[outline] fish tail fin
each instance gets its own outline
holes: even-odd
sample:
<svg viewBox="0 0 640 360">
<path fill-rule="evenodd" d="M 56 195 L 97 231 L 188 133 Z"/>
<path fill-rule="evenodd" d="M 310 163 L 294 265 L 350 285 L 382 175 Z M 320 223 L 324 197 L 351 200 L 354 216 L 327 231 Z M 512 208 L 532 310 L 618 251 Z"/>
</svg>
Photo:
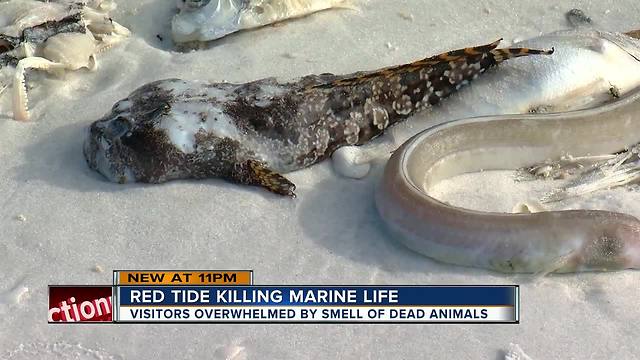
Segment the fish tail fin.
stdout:
<svg viewBox="0 0 640 360">
<path fill-rule="evenodd" d="M 623 33 L 626 35 L 636 39 L 640 39 L 640 28 L 639 30 L 635 30 Z"/>
<path fill-rule="evenodd" d="M 434 56 L 425 60 L 431 64 L 435 64 L 441 61 L 457 61 L 463 59 L 467 59 L 479 57 L 496 49 L 499 44 L 503 39 L 501 38 L 491 43 L 483 45 L 453 50 L 443 53 Z"/>
<path fill-rule="evenodd" d="M 552 47 L 551 49 L 543 50 L 524 48 L 514 48 L 498 49 L 494 49 L 490 50 L 491 55 L 492 54 L 496 64 L 498 64 L 508 59 L 526 56 L 533 55 L 550 55 L 554 53 L 555 49 Z"/>
<path fill-rule="evenodd" d="M 439 61 L 464 61 L 471 63 L 480 61 L 485 67 L 489 67 L 500 63 L 511 58 L 533 55 L 551 55 L 556 49 L 542 50 L 526 48 L 513 48 L 497 49 L 497 47 L 503 39 L 501 38 L 489 44 L 459 49 L 446 52 L 435 56 L 429 59 L 432 63 Z M 481 61 L 488 54 L 493 61 Z"/>
<path fill-rule="evenodd" d="M 524 48 L 496 49 L 502 39 L 499 39 L 491 43 L 484 45 L 454 50 L 443 53 L 427 59 L 416 62 L 410 65 L 430 66 L 434 69 L 431 74 L 429 80 L 434 86 L 434 95 L 429 102 L 433 105 L 438 102 L 443 98 L 469 83 L 490 68 L 508 59 L 523 56 L 542 54 L 551 54 L 555 50 L 540 50 Z"/>
</svg>

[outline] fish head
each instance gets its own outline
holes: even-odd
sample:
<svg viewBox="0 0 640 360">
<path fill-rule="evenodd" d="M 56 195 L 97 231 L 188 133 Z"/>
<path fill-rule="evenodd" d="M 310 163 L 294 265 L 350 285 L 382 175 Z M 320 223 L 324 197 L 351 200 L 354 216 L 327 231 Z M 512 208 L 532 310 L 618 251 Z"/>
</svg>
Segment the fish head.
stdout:
<svg viewBox="0 0 640 360">
<path fill-rule="evenodd" d="M 99 172 L 112 182 L 125 183 L 140 181 L 149 182 L 161 182 L 167 179 L 172 171 L 177 171 L 182 160 L 181 152 L 168 141 L 166 133 L 158 127 L 162 118 L 170 107 L 171 92 L 161 87 L 160 84 L 170 80 L 161 80 L 143 86 L 135 91 L 128 97 L 117 102 L 112 108 L 110 112 L 90 125 L 85 139 L 83 151 L 89 167 Z"/>
<path fill-rule="evenodd" d="M 244 145 L 242 129 L 238 128 L 233 119 L 224 112 L 224 103 L 235 87 L 231 84 L 207 84 L 176 79 L 167 79 L 146 84 L 115 104 L 109 113 L 90 125 L 84 144 L 84 154 L 89 167 L 99 172 L 112 182 L 123 183 L 136 182 L 159 183 L 174 179 L 188 178 L 231 177 L 241 159 L 246 158 L 251 151 Z"/>
<path fill-rule="evenodd" d="M 116 107 L 123 102 L 119 102 L 114 106 L 114 110 L 109 114 L 91 124 L 88 130 L 84 144 L 83 151 L 89 167 L 99 172 L 112 182 L 125 183 L 138 181 L 138 176 L 139 172 L 135 171 L 137 160 L 137 156 L 133 150 L 127 146 L 127 139 L 132 138 L 135 125 L 135 119 L 126 113 L 115 111 Z"/>
<path fill-rule="evenodd" d="M 218 39 L 236 31 L 240 30 L 240 17 L 245 1 L 239 0 L 178 0 L 178 5 L 179 13 L 175 15 L 172 21 L 172 37 L 175 43 L 205 42 Z"/>
</svg>

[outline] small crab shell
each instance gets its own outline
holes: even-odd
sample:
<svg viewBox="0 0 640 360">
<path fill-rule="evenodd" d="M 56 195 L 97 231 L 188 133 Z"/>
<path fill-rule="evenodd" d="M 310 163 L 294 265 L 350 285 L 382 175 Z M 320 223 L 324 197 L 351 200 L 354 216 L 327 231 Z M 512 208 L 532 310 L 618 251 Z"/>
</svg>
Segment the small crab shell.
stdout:
<svg viewBox="0 0 640 360">
<path fill-rule="evenodd" d="M 91 32 L 85 33 L 62 33 L 50 38 L 45 42 L 45 46 L 43 52 L 45 58 L 57 63 L 65 64 L 66 69 L 71 70 L 76 70 L 85 67 L 90 69 L 94 69 L 96 65 L 95 59 L 96 45 L 97 43 Z"/>
<path fill-rule="evenodd" d="M 237 31 L 255 28 L 292 18 L 305 16 L 316 12 L 333 8 L 354 8 L 352 0 L 178 0 L 178 7 L 180 11 L 172 20 L 172 35 L 175 43 L 198 42 L 203 42 L 215 40 Z"/>
<path fill-rule="evenodd" d="M 112 0 L 51 0 L 47 1 L 19 0 L 0 1 L 0 67 L 10 69 L 15 68 L 13 76 L 12 97 L 13 117 L 17 120 L 28 120 L 30 117 L 28 109 L 28 98 L 25 74 L 28 69 L 36 69 L 59 74 L 67 70 L 75 70 L 86 67 L 92 70 L 96 68 L 95 54 L 107 49 L 130 34 L 129 30 L 112 20 L 108 12 L 116 7 Z M 8 86 L 0 81 L 0 89 L 4 90 Z"/>
<path fill-rule="evenodd" d="M 103 7 L 100 7 L 96 9 L 88 7 L 83 9 L 83 18 L 88 28 L 99 40 L 108 41 L 109 38 L 118 38 L 127 37 L 131 35 L 130 31 L 126 28 L 118 23 L 112 20 L 108 12 L 104 12 Z M 114 8 L 116 5 L 110 5 L 109 8 Z"/>
</svg>

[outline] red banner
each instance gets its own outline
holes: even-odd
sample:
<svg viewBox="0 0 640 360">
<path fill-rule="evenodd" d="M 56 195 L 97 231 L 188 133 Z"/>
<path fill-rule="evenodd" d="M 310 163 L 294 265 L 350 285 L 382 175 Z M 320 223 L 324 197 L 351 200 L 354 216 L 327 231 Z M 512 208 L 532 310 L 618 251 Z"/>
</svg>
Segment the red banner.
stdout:
<svg viewBox="0 0 640 360">
<path fill-rule="evenodd" d="M 62 322 L 112 322 L 112 286 L 49 286 L 49 310 L 48 321 L 53 323 Z"/>
</svg>

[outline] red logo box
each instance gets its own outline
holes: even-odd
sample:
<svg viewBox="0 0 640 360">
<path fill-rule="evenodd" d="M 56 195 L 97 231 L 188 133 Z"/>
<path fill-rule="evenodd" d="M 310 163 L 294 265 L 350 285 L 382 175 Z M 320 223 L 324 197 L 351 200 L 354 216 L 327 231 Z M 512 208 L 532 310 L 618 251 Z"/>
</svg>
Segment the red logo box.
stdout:
<svg viewBox="0 0 640 360">
<path fill-rule="evenodd" d="M 112 322 L 112 286 L 49 286 L 49 304 L 48 323 L 103 322 Z"/>
</svg>

